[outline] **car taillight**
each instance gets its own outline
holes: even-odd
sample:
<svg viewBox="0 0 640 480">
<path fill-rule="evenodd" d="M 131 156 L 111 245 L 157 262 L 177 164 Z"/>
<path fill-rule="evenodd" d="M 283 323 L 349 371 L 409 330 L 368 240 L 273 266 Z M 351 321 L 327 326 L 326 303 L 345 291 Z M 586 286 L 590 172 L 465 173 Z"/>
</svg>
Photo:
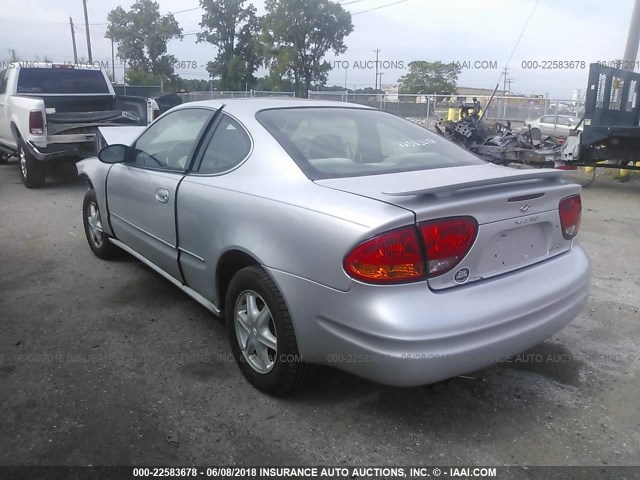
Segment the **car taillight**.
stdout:
<svg viewBox="0 0 640 480">
<path fill-rule="evenodd" d="M 31 111 L 29 115 L 29 130 L 32 135 L 44 135 L 44 117 L 42 111 Z"/>
<path fill-rule="evenodd" d="M 424 279 L 424 262 L 417 233 L 414 226 L 402 228 L 381 234 L 366 241 L 355 248 L 344 260 L 344 268 L 349 275 L 358 280 L 371 283 L 389 284 L 420 280 Z"/>
<path fill-rule="evenodd" d="M 581 198 L 579 195 L 575 195 L 562 199 L 559 204 L 559 213 L 562 231 L 564 238 L 568 240 L 573 238 L 578 234 L 581 218 Z"/>
<path fill-rule="evenodd" d="M 478 227 L 477 222 L 472 217 L 457 217 L 453 218 L 441 219 L 418 224 L 418 228 L 422 237 L 427 257 L 427 273 L 428 277 L 438 276 L 451 270 L 461 261 L 468 252 L 476 238 Z"/>
<path fill-rule="evenodd" d="M 157 119 L 160 115 L 160 110 L 158 109 L 153 109 L 153 120 Z"/>
</svg>

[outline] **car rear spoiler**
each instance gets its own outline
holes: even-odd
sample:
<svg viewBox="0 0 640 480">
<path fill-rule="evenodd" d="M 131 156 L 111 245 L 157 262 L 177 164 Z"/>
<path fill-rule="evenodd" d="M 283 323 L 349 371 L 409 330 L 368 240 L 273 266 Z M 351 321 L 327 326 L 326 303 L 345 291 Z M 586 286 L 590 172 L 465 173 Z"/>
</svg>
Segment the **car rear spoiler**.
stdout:
<svg viewBox="0 0 640 480">
<path fill-rule="evenodd" d="M 561 178 L 568 173 L 566 170 L 544 169 L 535 169 L 523 171 L 521 170 L 513 170 L 513 174 L 507 174 L 503 171 L 498 175 L 490 175 L 485 178 L 464 180 L 457 183 L 442 184 L 413 190 L 401 191 L 395 191 L 391 190 L 381 192 L 385 195 L 390 196 L 408 196 L 425 195 L 452 194 L 464 190 L 508 184 L 520 182 L 534 182 L 542 180 L 553 180 Z"/>
</svg>

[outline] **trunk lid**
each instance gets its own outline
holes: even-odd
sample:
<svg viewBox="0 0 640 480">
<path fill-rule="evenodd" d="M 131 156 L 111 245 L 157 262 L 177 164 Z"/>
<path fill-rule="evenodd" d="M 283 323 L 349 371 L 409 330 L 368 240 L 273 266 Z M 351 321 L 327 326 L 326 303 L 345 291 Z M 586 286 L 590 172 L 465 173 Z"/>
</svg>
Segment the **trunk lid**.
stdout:
<svg viewBox="0 0 640 480">
<path fill-rule="evenodd" d="M 483 165 L 455 167 L 380 175 L 317 180 L 318 185 L 347 192 L 392 204 L 413 212 L 417 223 L 446 217 L 471 216 L 479 223 L 477 236 L 469 252 L 452 271 L 429 279 L 430 288 L 437 290 L 492 277 L 542 261 L 566 251 L 571 247 L 571 241 L 563 238 L 558 211 L 559 200 L 580 193 L 581 186 L 562 180 L 564 171 L 546 169 L 520 170 L 487 164 Z"/>
</svg>

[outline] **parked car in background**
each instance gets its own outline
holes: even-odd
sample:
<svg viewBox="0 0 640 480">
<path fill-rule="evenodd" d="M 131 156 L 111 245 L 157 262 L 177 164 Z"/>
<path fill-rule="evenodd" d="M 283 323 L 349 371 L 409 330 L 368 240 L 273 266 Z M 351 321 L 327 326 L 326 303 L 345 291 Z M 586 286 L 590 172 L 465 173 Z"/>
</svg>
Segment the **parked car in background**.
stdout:
<svg viewBox="0 0 640 480">
<path fill-rule="evenodd" d="M 319 102 L 285 99 L 190 102 L 168 111 L 131 142 L 129 136 L 76 165 L 89 186 L 83 202 L 83 222 L 89 246 L 96 256 L 108 260 L 121 249 L 136 257 L 214 313 L 225 317 L 230 344 L 240 370 L 255 387 L 271 394 L 283 394 L 308 380 L 315 364 L 329 365 L 378 382 L 400 387 L 427 384 L 484 367 L 545 340 L 573 319 L 587 301 L 591 274 L 590 259 L 575 241 L 581 218 L 580 186 L 564 181 L 560 170 L 517 170 L 489 164 L 420 126 L 379 110 L 338 102 Z"/>
<path fill-rule="evenodd" d="M 35 188 L 45 184 L 48 162 L 63 158 L 84 158 L 95 155 L 95 133 L 98 126 L 109 125 L 148 125 L 160 113 L 155 100 L 129 96 L 117 96 L 105 72 L 96 68 L 75 65 L 28 62 L 13 62 L 0 72 L 0 160 L 6 162 L 8 155 L 14 154 L 18 157 L 22 182 L 29 188 Z"/>
<path fill-rule="evenodd" d="M 552 115 L 546 115 L 534 120 L 529 120 L 525 121 L 525 129 L 529 126 L 532 128 L 538 128 L 543 136 L 548 136 L 567 137 L 578 127 L 578 131 L 582 131 L 582 126 L 579 126 L 580 120 L 574 116 L 550 114 Z"/>
</svg>

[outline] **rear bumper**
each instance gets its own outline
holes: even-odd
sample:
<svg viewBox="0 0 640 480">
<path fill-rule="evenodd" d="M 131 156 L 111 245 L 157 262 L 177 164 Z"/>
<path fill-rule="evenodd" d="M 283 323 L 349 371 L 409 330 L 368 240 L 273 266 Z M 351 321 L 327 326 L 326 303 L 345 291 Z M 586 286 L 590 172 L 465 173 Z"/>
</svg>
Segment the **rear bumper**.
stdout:
<svg viewBox="0 0 640 480">
<path fill-rule="evenodd" d="M 305 361 L 332 366 L 380 383 L 399 386 L 423 385 L 473 371 L 498 362 L 506 356 L 521 352 L 547 339 L 574 319 L 586 302 L 590 288 L 591 266 L 587 254 L 576 244 L 570 251 L 545 262 L 482 282 L 438 292 L 431 291 L 425 283 L 384 287 L 365 285 L 354 282 L 350 291 L 342 292 L 273 269 L 269 271 L 283 293 L 291 313 L 301 356 Z"/>
<path fill-rule="evenodd" d="M 39 146 L 31 142 L 27 142 L 27 147 L 33 157 L 40 161 L 48 161 L 63 157 L 80 159 L 95 155 L 95 135 L 82 135 L 83 139 L 77 139 L 71 140 L 67 143 L 50 143 L 45 147 Z"/>
</svg>

